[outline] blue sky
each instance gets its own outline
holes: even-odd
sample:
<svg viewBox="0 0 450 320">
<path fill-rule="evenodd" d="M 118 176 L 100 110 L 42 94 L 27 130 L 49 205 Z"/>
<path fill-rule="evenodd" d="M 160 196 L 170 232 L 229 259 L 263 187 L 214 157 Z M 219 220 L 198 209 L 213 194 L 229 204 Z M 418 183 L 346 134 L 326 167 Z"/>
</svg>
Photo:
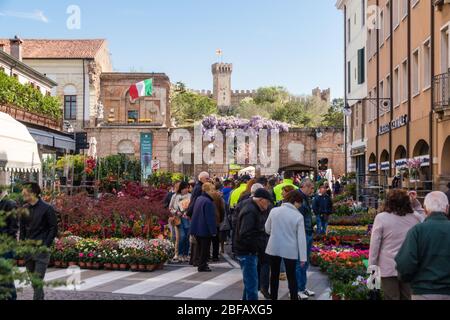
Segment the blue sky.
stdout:
<svg viewBox="0 0 450 320">
<path fill-rule="evenodd" d="M 0 37 L 11 37 L 17 34 L 23 38 L 108 38 L 115 71 L 134 71 L 166 72 L 173 82 L 184 81 L 192 89 L 212 89 L 211 64 L 217 61 L 216 48 L 224 51 L 223 61 L 235 64 L 231 87 L 238 90 L 255 89 L 262 86 L 277 85 L 285 86 L 293 94 L 309 94 L 314 87 L 331 88 L 333 97 L 343 96 L 343 38 L 342 15 L 334 6 L 336 0 L 135 0 L 123 1 L 89 0 L 0 0 Z M 78 5 L 81 10 L 81 29 L 69 30 L 65 24 L 69 16 L 66 12 L 68 5 Z"/>
</svg>

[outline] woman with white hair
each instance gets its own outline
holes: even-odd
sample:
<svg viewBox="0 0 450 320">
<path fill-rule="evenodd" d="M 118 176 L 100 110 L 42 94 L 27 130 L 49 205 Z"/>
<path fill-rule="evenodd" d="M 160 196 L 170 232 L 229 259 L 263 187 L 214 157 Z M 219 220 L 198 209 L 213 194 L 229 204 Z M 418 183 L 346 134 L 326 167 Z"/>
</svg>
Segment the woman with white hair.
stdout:
<svg viewBox="0 0 450 320">
<path fill-rule="evenodd" d="M 450 300 L 450 222 L 447 216 L 449 212 L 449 202 L 446 196 L 443 192 L 433 192 L 427 195 L 424 201 L 426 217 L 424 223 L 417 225 L 410 230 L 404 242 L 395 259 L 400 280 L 410 283 L 412 290 L 412 300 Z"/>
</svg>

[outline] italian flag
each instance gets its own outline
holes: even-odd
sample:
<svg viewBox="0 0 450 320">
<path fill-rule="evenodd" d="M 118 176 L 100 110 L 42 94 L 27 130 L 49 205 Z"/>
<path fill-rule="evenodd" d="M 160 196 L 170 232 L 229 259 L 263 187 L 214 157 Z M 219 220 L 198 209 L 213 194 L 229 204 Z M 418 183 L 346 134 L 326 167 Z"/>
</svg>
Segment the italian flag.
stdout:
<svg viewBox="0 0 450 320">
<path fill-rule="evenodd" d="M 152 79 L 149 79 L 142 81 L 131 86 L 129 90 L 129 92 L 131 99 L 135 100 L 139 98 L 140 97 L 148 96 L 152 96 L 153 86 L 153 81 Z"/>
</svg>

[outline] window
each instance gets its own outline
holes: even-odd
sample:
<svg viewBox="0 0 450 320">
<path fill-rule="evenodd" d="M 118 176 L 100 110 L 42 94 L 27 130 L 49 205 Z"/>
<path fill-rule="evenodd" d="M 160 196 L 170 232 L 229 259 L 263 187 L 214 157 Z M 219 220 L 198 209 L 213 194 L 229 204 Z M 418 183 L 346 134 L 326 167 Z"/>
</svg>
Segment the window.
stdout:
<svg viewBox="0 0 450 320">
<path fill-rule="evenodd" d="M 425 89 L 430 87 L 431 85 L 431 51 L 430 40 L 428 40 L 424 43 L 423 48 L 423 88 Z"/>
<path fill-rule="evenodd" d="M 350 43 L 351 39 L 351 21 L 349 18 L 347 21 L 347 42 Z"/>
<path fill-rule="evenodd" d="M 128 113 L 128 123 L 137 123 L 139 120 L 139 112 L 136 110 L 129 110 Z"/>
<path fill-rule="evenodd" d="M 363 48 L 358 50 L 358 84 L 363 84 L 365 81 L 365 48 Z"/>
<path fill-rule="evenodd" d="M 385 37 L 384 35 L 385 29 L 384 12 L 382 9 L 380 13 L 379 30 L 379 44 L 381 48 L 384 44 Z"/>
<path fill-rule="evenodd" d="M 449 68 L 449 52 L 450 54 L 449 45 L 449 28 L 448 26 L 442 30 L 441 33 L 441 73 L 444 73 L 448 72 Z"/>
<path fill-rule="evenodd" d="M 402 21 L 406 16 L 407 18 L 408 12 L 408 8 L 409 0 L 400 0 L 401 4 L 401 13 Z"/>
<path fill-rule="evenodd" d="M 347 63 L 347 75 L 348 89 L 348 93 L 351 93 L 351 63 L 349 60 Z"/>
<path fill-rule="evenodd" d="M 400 103 L 400 84 L 399 73 L 399 69 L 398 67 L 394 70 L 393 87 L 394 90 L 393 95 L 393 100 L 394 106 L 398 106 Z"/>
<path fill-rule="evenodd" d="M 419 49 L 418 49 L 413 52 L 412 59 L 412 91 L 413 95 L 415 95 L 419 94 L 420 87 L 419 78 Z"/>
<path fill-rule="evenodd" d="M 385 16 L 385 29 L 384 34 L 385 32 L 385 37 L 387 40 L 390 36 L 390 31 L 391 33 L 390 26 L 391 15 L 390 8 L 390 3 L 389 0 L 386 4 Z"/>
<path fill-rule="evenodd" d="M 408 94 L 409 96 L 408 87 L 408 62 L 406 59 L 402 64 L 402 85 L 401 96 L 402 102 L 404 102 L 408 100 Z"/>
<path fill-rule="evenodd" d="M 364 27 L 365 25 L 366 19 L 366 15 L 365 0 L 361 0 L 361 26 Z"/>
<path fill-rule="evenodd" d="M 77 96 L 75 95 L 65 95 L 64 98 L 64 119 L 67 120 L 76 120 L 76 104 Z"/>
<path fill-rule="evenodd" d="M 399 9 L 400 1 L 403 1 L 401 0 L 396 0 L 392 2 L 393 8 L 393 23 L 394 29 L 398 27 L 399 25 L 400 20 L 399 19 Z"/>
<path fill-rule="evenodd" d="M 380 81 L 379 91 L 380 93 L 380 98 L 384 98 L 384 82 L 382 81 Z M 386 112 L 385 111 L 383 107 L 383 104 L 381 102 L 383 101 L 380 101 L 380 115 L 382 115 Z"/>
<path fill-rule="evenodd" d="M 386 78 L 386 83 L 385 96 L 381 97 L 383 98 L 390 99 L 391 97 L 391 77 L 389 74 Z"/>
</svg>

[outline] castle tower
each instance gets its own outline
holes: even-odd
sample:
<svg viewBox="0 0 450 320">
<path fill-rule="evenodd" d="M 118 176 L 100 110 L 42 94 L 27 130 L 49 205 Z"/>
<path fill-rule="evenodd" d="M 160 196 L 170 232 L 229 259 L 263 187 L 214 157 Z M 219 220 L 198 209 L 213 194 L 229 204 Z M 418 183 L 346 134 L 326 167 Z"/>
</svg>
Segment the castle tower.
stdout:
<svg viewBox="0 0 450 320">
<path fill-rule="evenodd" d="M 231 84 L 232 64 L 224 63 L 216 63 L 212 65 L 213 83 L 213 97 L 217 104 L 220 111 L 222 111 L 231 106 L 231 95 L 232 93 L 231 88 Z"/>
</svg>

